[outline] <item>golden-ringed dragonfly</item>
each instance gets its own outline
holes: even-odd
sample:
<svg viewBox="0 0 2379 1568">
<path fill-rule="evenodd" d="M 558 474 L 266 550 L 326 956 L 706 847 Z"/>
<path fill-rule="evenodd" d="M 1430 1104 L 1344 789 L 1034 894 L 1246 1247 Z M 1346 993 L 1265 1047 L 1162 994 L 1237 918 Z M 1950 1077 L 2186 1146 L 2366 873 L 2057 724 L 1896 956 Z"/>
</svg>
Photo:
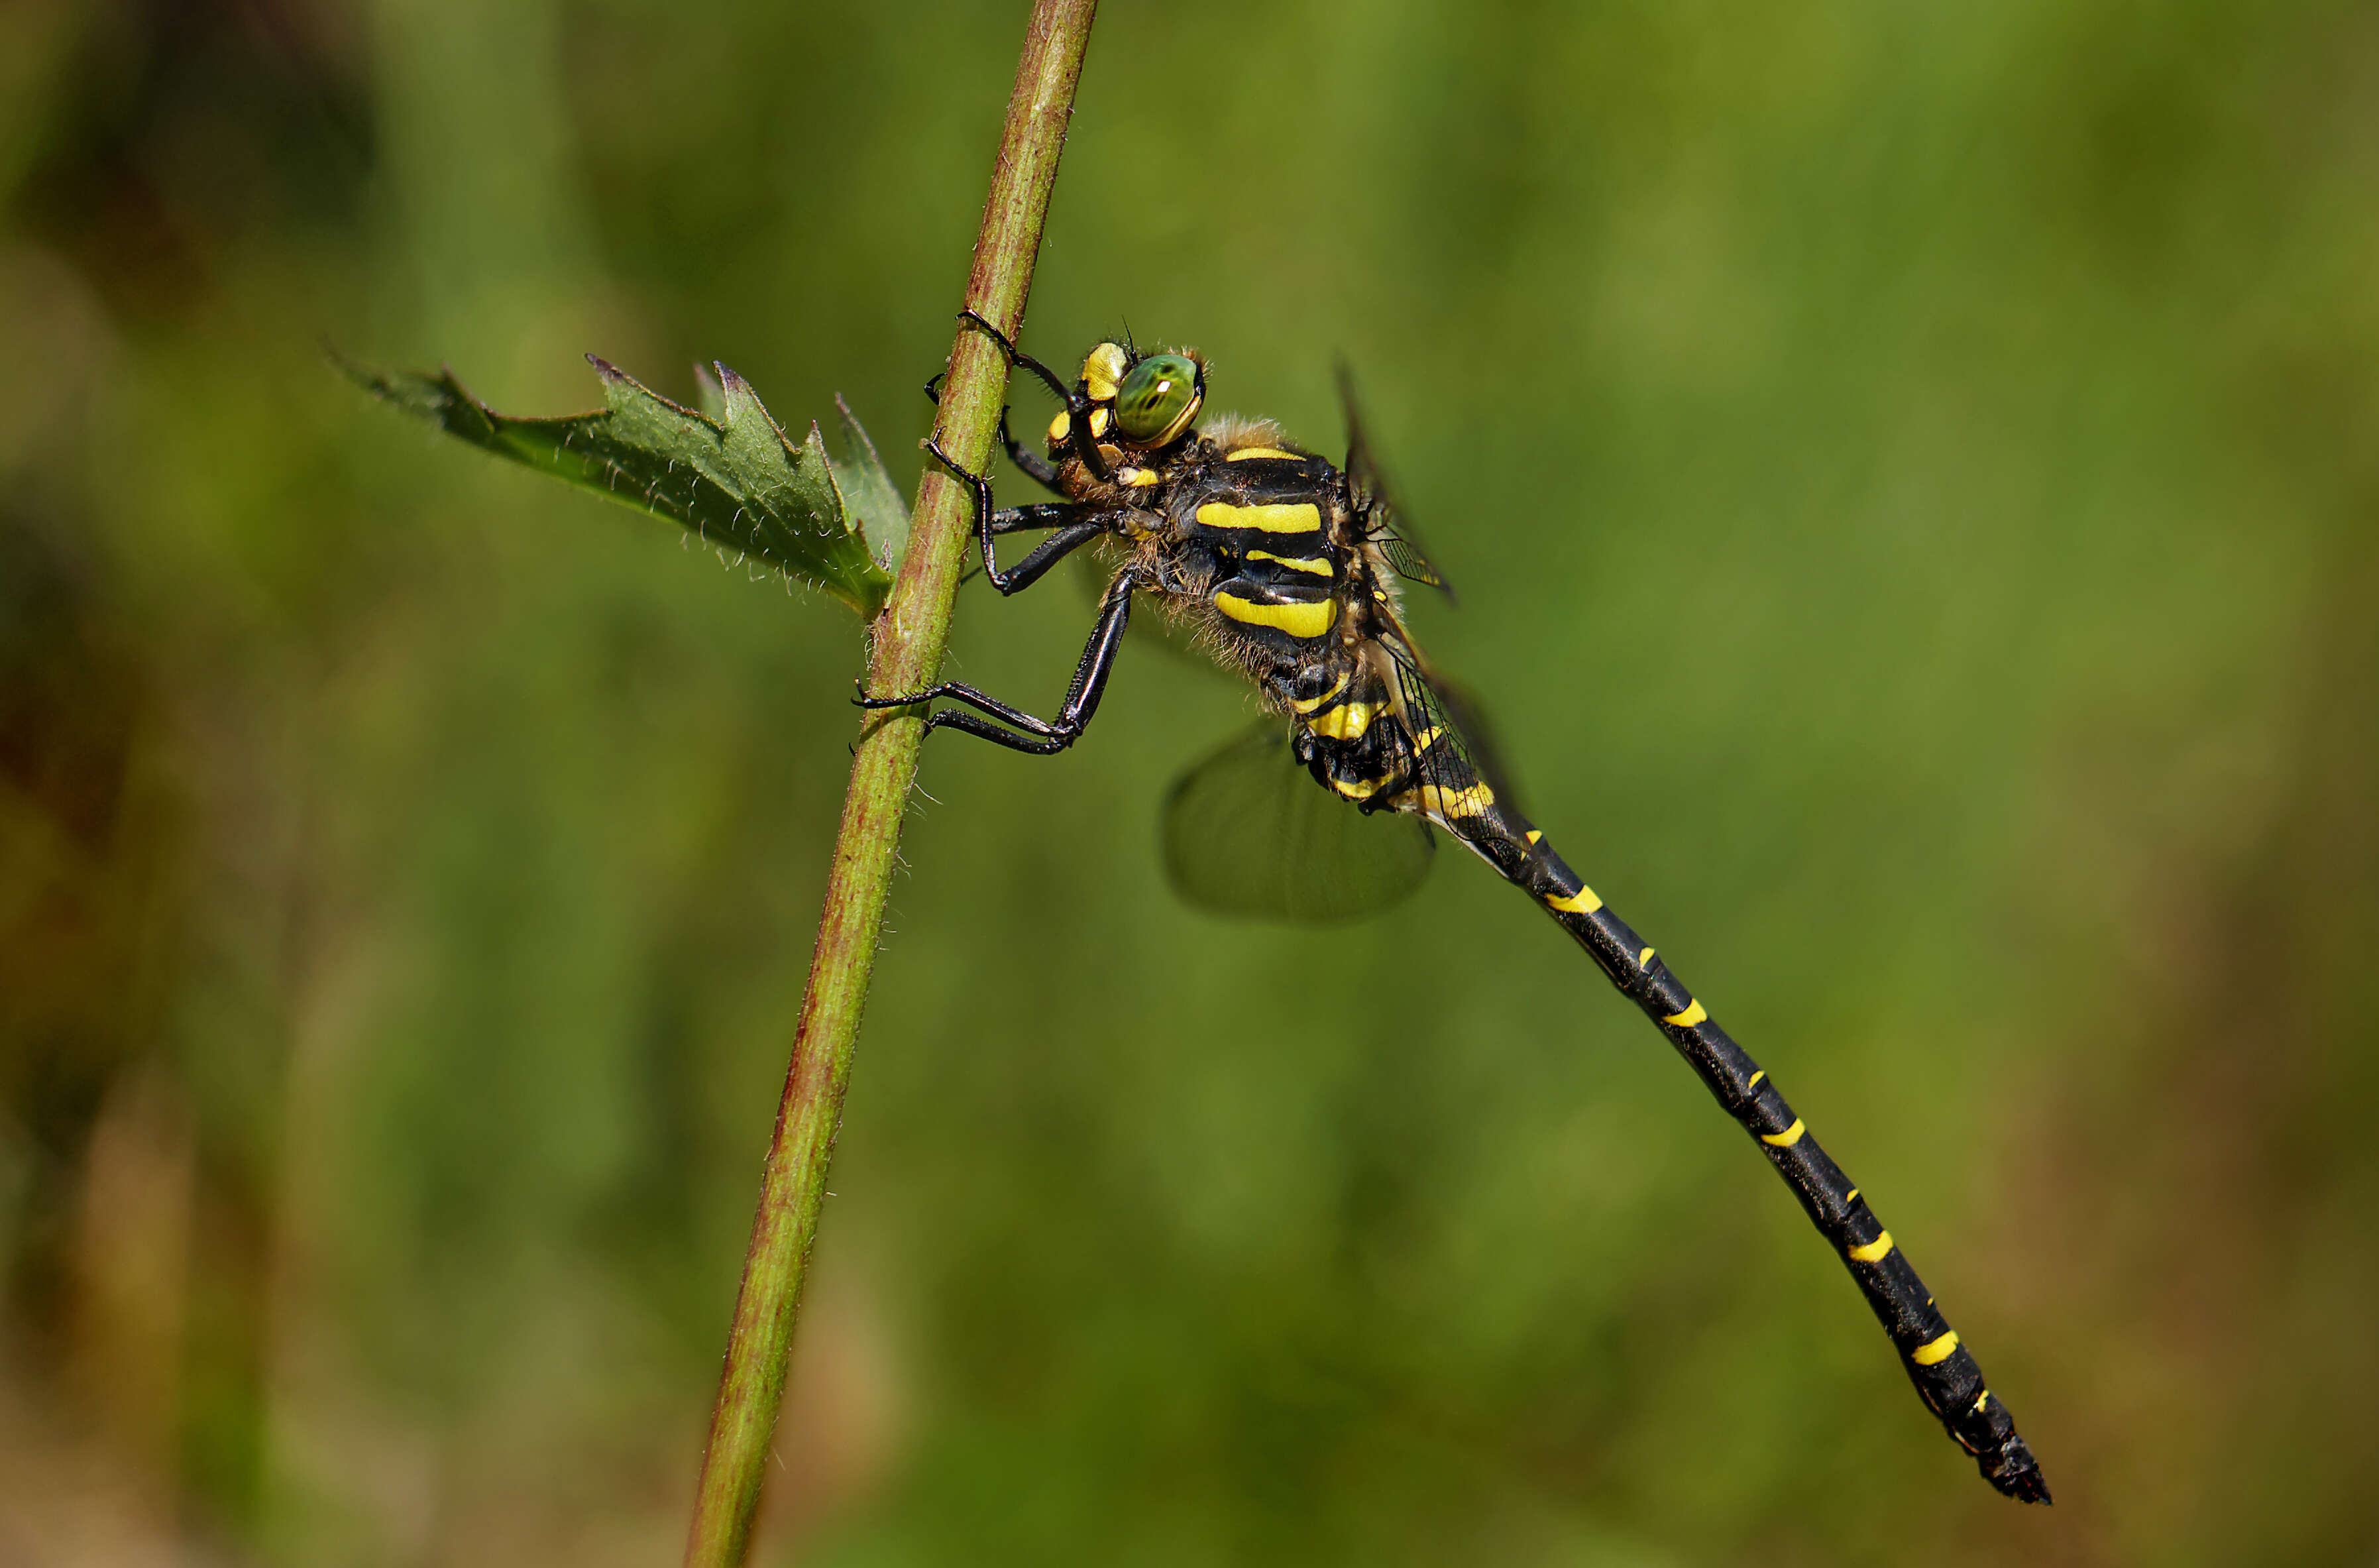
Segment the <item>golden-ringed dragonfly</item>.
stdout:
<svg viewBox="0 0 2379 1568">
<path fill-rule="evenodd" d="M 2012 1419 L 1894 1239 L 1762 1068 L 1721 1029 L 1651 945 L 1616 916 L 1517 810 L 1463 709 L 1405 629 L 1398 582 L 1445 585 L 1395 514 L 1347 398 L 1349 453 L 1342 466 L 1292 443 L 1268 420 L 1201 419 L 1208 373 L 1196 354 L 1098 343 L 1070 385 L 972 311 L 962 318 L 997 342 L 1011 365 L 1039 377 L 1065 405 L 1048 426 L 1045 456 L 1026 450 L 1002 427 L 1002 441 L 1016 465 L 1063 501 L 997 509 L 987 478 L 962 470 L 931 440 L 927 450 L 971 487 L 984 574 L 1004 596 L 1028 587 L 1075 549 L 1101 541 L 1118 558 L 1057 717 L 1045 720 L 962 682 L 860 702 L 875 709 L 933 704 L 924 730 L 957 729 L 1016 751 L 1050 755 L 1071 746 L 1095 713 L 1141 594 L 1183 622 L 1221 663 L 1246 675 L 1274 716 L 1266 733 L 1230 743 L 1190 771 L 1172 793 L 1164 831 L 1168 872 L 1190 900 L 1229 911 L 1326 920 L 1366 911 L 1409 891 L 1428 863 L 1428 824 L 1452 835 L 1552 916 L 1664 1034 L 1781 1176 L 1863 1292 L 1925 1404 L 1999 1491 L 2025 1502 L 2048 1502 L 2050 1490 Z M 1046 530 L 1046 537 L 1009 568 L 996 558 L 1000 536 Z M 1259 846 L 1293 843 L 1307 856 L 1293 865 Z M 1381 813 L 1408 830 L 1391 834 L 1361 826 Z"/>
</svg>

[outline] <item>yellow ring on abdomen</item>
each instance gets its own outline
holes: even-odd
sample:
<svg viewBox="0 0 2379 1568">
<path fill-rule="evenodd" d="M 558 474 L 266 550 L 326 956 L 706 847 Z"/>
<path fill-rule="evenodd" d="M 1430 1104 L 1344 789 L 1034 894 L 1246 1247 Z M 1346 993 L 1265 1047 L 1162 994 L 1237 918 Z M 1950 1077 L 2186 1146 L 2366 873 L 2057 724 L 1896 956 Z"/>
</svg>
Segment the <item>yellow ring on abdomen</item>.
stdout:
<svg viewBox="0 0 2379 1568">
<path fill-rule="evenodd" d="M 1308 720 L 1309 726 L 1315 733 L 1334 740 L 1351 741 L 1359 739 L 1365 734 L 1375 717 L 1384 709 L 1384 706 L 1366 703 L 1349 703 L 1328 710 Z"/>
<path fill-rule="evenodd" d="M 1948 1358 L 1959 1346 L 1959 1335 L 1953 1329 L 1936 1339 L 1910 1352 L 1910 1360 L 1920 1366 L 1934 1366 Z"/>
</svg>

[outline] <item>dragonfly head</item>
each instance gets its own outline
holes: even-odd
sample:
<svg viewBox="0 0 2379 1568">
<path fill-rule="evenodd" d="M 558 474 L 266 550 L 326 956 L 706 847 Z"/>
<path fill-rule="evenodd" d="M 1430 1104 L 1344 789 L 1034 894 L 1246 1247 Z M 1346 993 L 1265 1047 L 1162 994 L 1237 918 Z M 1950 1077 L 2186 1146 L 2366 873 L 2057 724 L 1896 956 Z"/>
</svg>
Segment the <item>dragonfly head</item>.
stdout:
<svg viewBox="0 0 2379 1568">
<path fill-rule="evenodd" d="M 1205 368 L 1194 353 L 1170 351 L 1141 354 L 1123 343 L 1109 341 L 1098 344 L 1084 357 L 1080 386 L 1093 405 L 1087 416 L 1093 438 L 1124 452 L 1156 451 L 1174 443 L 1191 427 L 1205 396 Z M 1053 453 L 1068 444 L 1071 433 L 1070 416 L 1061 412 L 1049 428 L 1049 443 Z"/>
</svg>

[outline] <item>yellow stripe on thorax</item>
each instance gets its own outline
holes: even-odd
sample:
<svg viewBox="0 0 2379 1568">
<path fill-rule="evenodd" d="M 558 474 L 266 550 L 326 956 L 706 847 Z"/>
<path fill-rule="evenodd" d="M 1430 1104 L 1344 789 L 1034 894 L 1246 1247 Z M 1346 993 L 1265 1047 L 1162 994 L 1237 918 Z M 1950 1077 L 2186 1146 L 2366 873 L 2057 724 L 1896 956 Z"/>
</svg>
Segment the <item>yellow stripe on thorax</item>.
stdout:
<svg viewBox="0 0 2379 1568">
<path fill-rule="evenodd" d="M 1217 501 L 1200 505 L 1195 517 L 1200 525 L 1221 529 L 1238 528 L 1281 534 L 1319 533 L 1322 517 L 1317 503 L 1307 502 L 1240 505 Z"/>
<path fill-rule="evenodd" d="M 1335 623 L 1338 608 L 1334 599 L 1277 603 L 1261 602 L 1219 590 L 1212 596 L 1212 603 L 1226 616 L 1240 622 L 1278 630 L 1295 638 L 1310 639 L 1324 635 Z"/>
<path fill-rule="evenodd" d="M 1334 569 L 1329 559 L 1322 557 L 1295 557 L 1284 556 L 1258 549 L 1250 549 L 1245 553 L 1245 560 L 1271 561 L 1298 572 L 1327 577 L 1334 575 Z"/>
<path fill-rule="evenodd" d="M 1299 454 L 1274 447 L 1251 446 L 1237 449 L 1226 453 L 1225 460 L 1230 462 L 1256 459 L 1274 459 L 1298 460 Z"/>
</svg>

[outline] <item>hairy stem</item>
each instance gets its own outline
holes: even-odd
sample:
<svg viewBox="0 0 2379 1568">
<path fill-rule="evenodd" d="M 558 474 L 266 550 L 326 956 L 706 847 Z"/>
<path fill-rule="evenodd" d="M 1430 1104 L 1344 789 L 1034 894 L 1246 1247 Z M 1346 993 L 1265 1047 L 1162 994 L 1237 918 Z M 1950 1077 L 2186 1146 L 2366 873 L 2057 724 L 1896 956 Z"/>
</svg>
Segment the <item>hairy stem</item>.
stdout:
<svg viewBox="0 0 2379 1568">
<path fill-rule="evenodd" d="M 767 1468 L 801 1295 L 815 1231 L 920 740 L 920 718 L 906 713 L 863 723 L 828 881 L 816 945 L 766 1169 L 709 1435 L 685 1559 L 689 1568 L 731 1568 L 744 1562 Z M 1020 328 L 1096 0 L 1037 0 L 1028 30 L 967 285 L 966 303 L 1013 337 Z M 942 662 L 953 597 L 968 542 L 969 492 L 945 473 L 930 466 L 921 483 L 907 553 L 888 603 L 874 623 L 869 691 L 897 694 L 932 684 Z M 943 449 L 975 472 L 989 467 L 1008 370 L 1002 354 L 980 331 L 959 331 L 936 427 Z"/>
</svg>

